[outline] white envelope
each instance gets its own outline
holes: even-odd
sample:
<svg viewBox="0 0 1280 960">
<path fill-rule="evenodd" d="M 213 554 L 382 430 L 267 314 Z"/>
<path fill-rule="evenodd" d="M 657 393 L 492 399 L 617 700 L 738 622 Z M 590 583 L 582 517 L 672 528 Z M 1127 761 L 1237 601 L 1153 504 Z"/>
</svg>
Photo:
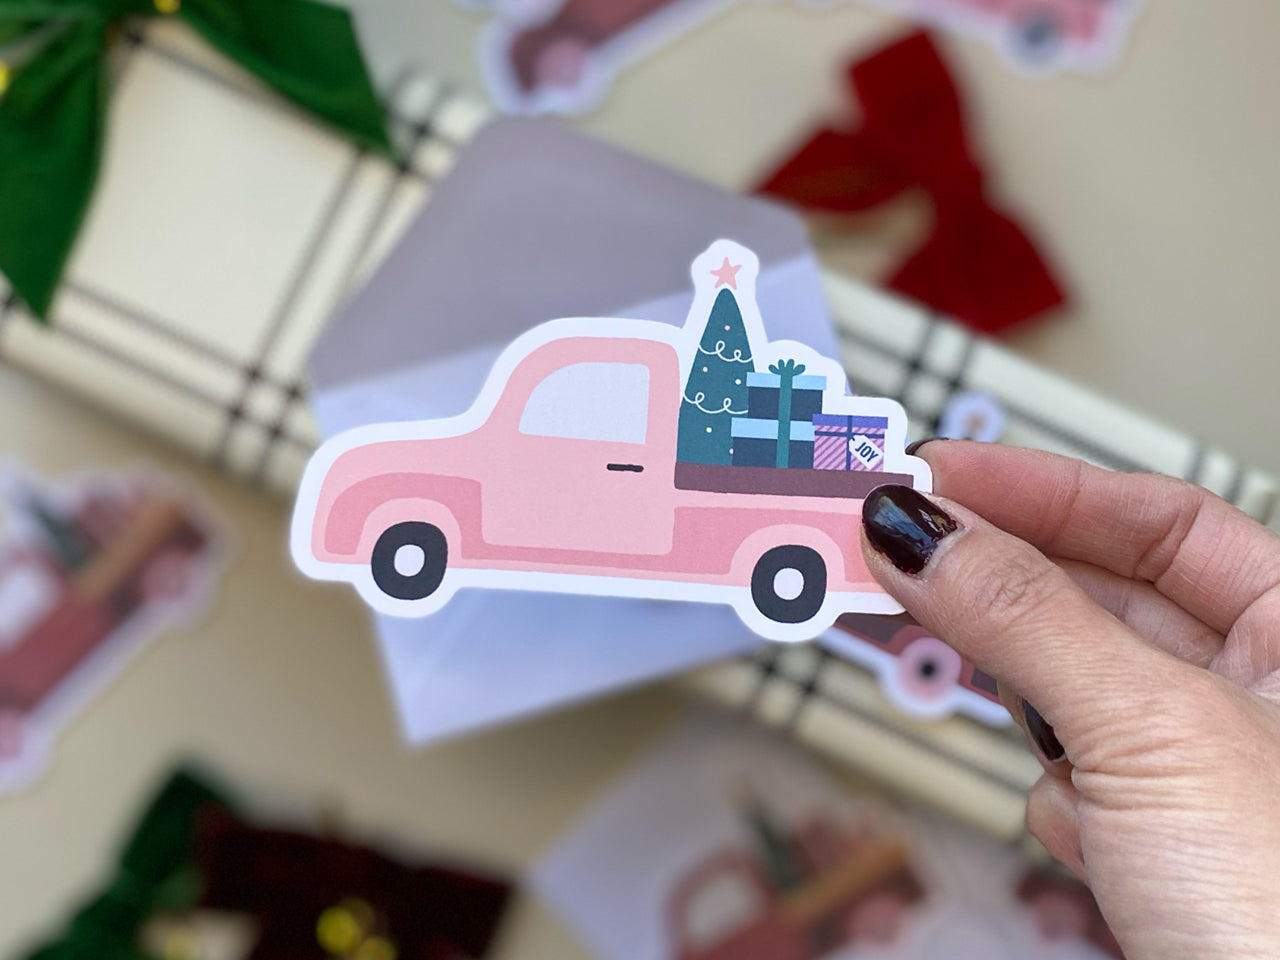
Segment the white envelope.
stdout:
<svg viewBox="0 0 1280 960">
<path fill-rule="evenodd" d="M 472 141 L 398 245 L 317 343 L 310 360 L 311 402 L 326 437 L 367 423 L 446 417 L 470 407 L 493 360 L 511 339 L 537 323 L 563 316 L 622 316 L 683 324 L 692 294 L 689 265 L 713 240 L 728 236 L 757 251 L 762 264 L 756 292 L 772 336 L 803 341 L 824 355 L 839 356 L 815 261 L 798 218 L 770 202 L 723 191 L 589 139 L 556 122 L 514 118 L 494 121 Z M 661 677 L 753 649 L 761 643 L 727 606 L 488 591 L 462 591 L 444 610 L 424 619 L 376 618 L 378 635 L 407 741 L 424 743 Z"/>
</svg>

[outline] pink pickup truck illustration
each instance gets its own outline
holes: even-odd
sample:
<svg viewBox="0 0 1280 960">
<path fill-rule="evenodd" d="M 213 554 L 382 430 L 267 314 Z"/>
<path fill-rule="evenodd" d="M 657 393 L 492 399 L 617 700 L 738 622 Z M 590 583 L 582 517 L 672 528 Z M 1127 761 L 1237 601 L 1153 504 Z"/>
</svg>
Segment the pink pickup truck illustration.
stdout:
<svg viewBox="0 0 1280 960">
<path fill-rule="evenodd" d="M 800 840 L 807 845 L 820 842 L 825 859 L 803 864 L 813 868 L 781 889 L 757 857 L 733 848 L 724 849 L 696 864 L 674 887 L 669 909 L 673 955 L 678 960 L 815 960 L 861 943 L 885 947 L 896 941 L 912 906 L 925 895 L 901 843 L 889 838 L 845 836 L 830 824 L 812 821 L 800 830 Z"/>
<path fill-rule="evenodd" d="M 726 0 L 529 0 L 488 5 L 496 11 L 482 46 L 482 61 L 492 90 L 502 108 L 520 112 L 576 112 L 595 104 L 618 69 L 670 38 L 725 9 Z M 1118 46 L 1138 4 L 1136 0 L 872 0 L 924 21 L 983 35 L 1018 63 L 1037 69 L 1103 62 Z M 469 6 L 487 6 L 472 0 Z"/>
<path fill-rule="evenodd" d="M 922 18 L 946 22 L 963 21 L 973 17 L 975 27 L 984 28 L 1020 62 L 1049 65 L 1070 55 L 1072 51 L 1086 53 L 1102 45 L 1118 12 L 1128 4 L 1128 0 L 940 0 L 913 0 L 908 6 L 917 11 Z"/>
<path fill-rule="evenodd" d="M 75 688 L 103 670 L 105 650 L 141 638 L 178 619 L 185 608 L 194 604 L 220 549 L 209 526 L 189 503 L 171 493 L 115 478 L 110 483 L 98 478 L 72 496 L 55 496 L 14 476 L 3 477 L 20 494 L 7 503 L 6 519 L 39 531 L 39 536 L 8 535 L 0 545 L 0 790 L 28 768 L 45 760 L 53 725 L 66 713 Z"/>
<path fill-rule="evenodd" d="M 824 646 L 841 656 L 861 665 L 876 675 L 885 694 L 902 710 L 921 719 L 936 720 L 958 712 L 991 726 L 1006 726 L 1012 721 L 1000 701 L 995 678 L 981 670 L 906 614 L 883 616 L 852 613 L 840 616 L 833 628 L 823 635 Z"/>
<path fill-rule="evenodd" d="M 860 550 L 861 500 L 886 482 L 928 488 L 928 465 L 903 453 L 905 414 L 892 400 L 845 397 L 839 367 L 809 351 L 808 367 L 789 358 L 757 372 L 754 359 L 774 347 L 805 356 L 803 344 L 766 344 L 752 297 L 703 284 L 686 328 L 639 320 L 560 320 L 538 326 L 515 341 L 499 358 L 473 408 L 455 419 L 366 426 L 336 437 L 321 448 L 304 475 L 294 519 L 294 559 L 311 577 L 351 581 L 372 606 L 388 614 L 416 617 L 437 610 L 461 586 L 486 586 L 731 604 L 753 630 L 772 639 L 811 639 L 848 611 L 895 613 L 901 609 L 870 577 Z"/>
<path fill-rule="evenodd" d="M 1054 867 L 1038 867 L 1030 870 L 1022 879 L 1017 889 L 1017 897 L 1033 913 L 1041 938 L 1049 944 L 1088 943 L 1101 955 L 1124 960 L 1124 953 L 1102 915 L 1092 894 L 1083 883 Z"/>
</svg>

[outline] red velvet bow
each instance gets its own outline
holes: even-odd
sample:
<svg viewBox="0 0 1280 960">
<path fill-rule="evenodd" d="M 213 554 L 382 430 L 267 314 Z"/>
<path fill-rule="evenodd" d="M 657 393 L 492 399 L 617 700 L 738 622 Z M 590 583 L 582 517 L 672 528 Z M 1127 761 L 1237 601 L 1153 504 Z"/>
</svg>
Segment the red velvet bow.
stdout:
<svg viewBox="0 0 1280 960">
<path fill-rule="evenodd" d="M 864 123 L 857 131 L 823 129 L 769 177 L 759 189 L 817 211 L 846 214 L 866 211 L 913 187 L 923 188 L 933 199 L 937 218 L 932 236 L 888 279 L 888 286 L 986 332 L 997 332 L 1065 301 L 1064 292 L 1024 231 L 1014 221 L 991 206 L 986 199 L 983 174 L 966 137 L 963 105 L 954 81 L 927 32 L 918 32 L 851 66 L 850 80 L 863 109 Z"/>
<path fill-rule="evenodd" d="M 487 955 L 511 892 L 508 883 L 495 878 L 438 866 L 406 865 L 375 850 L 294 832 L 251 827 L 214 811 L 203 820 L 196 854 L 204 884 L 203 907 L 249 914 L 258 922 L 258 940 L 247 960 L 336 960 L 353 957 L 374 960 L 460 960 Z M 320 926 L 327 914 L 346 909 L 351 918 L 339 918 L 338 943 L 325 943 Z M 364 939 L 384 941 L 363 945 Z"/>
</svg>

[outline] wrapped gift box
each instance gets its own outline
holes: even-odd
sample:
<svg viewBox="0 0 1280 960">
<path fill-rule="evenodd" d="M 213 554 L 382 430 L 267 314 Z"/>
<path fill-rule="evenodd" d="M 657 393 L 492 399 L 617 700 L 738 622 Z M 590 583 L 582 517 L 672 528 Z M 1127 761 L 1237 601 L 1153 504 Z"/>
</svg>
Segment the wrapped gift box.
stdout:
<svg viewBox="0 0 1280 960">
<path fill-rule="evenodd" d="M 735 417 L 731 422 L 732 450 L 732 465 L 739 466 L 776 467 L 780 430 L 778 419 L 760 419 L 749 417 Z M 787 467 L 812 469 L 814 452 L 814 424 L 792 420 L 790 424 Z"/>
<path fill-rule="evenodd" d="M 425 201 L 457 151 L 490 116 L 487 107 L 427 75 L 408 75 L 388 93 L 395 135 L 407 158 L 397 166 L 354 149 L 284 103 L 169 20 L 150 23 L 125 56 L 113 99 L 106 163 L 95 202 L 47 328 L 31 322 L 0 282 L 0 356 L 196 453 L 240 477 L 289 495 L 320 436 L 305 403 L 303 360 L 335 309 L 378 261 Z M 958 391 L 986 391 L 1007 411 L 1006 442 L 1077 456 L 1112 469 L 1163 472 L 1203 485 L 1264 522 L 1271 516 L 1276 480 L 1219 449 L 1065 381 L 938 316 L 843 277 L 828 275 L 825 290 L 854 392 L 897 398 L 907 410 L 911 437 L 933 435 L 949 398 Z M 920 797 L 1011 841 L 1021 836 L 1025 791 L 1041 772 L 1016 729 L 993 729 L 964 717 L 929 723 L 904 716 L 887 701 L 873 675 L 814 644 L 779 646 L 690 675 L 683 683 L 700 694 L 731 705 L 910 796 Z M 766 414 L 773 375 L 761 376 L 752 418 L 777 421 Z M 810 432 L 822 402 L 817 397 L 792 405 Z"/>
<path fill-rule="evenodd" d="M 825 414 L 815 414 L 813 418 L 814 438 L 813 465 L 815 469 L 883 472 L 885 438 L 888 422 L 887 418 Z"/>
<path fill-rule="evenodd" d="M 779 406 L 781 378 L 778 374 L 766 372 L 752 372 L 747 374 L 748 398 L 748 417 L 766 420 L 778 420 Z M 802 374 L 792 378 L 791 411 L 790 419 L 794 421 L 811 422 L 813 415 L 822 411 L 822 398 L 826 383 L 824 377 Z"/>
<path fill-rule="evenodd" d="M 405 159 L 397 165 L 353 147 L 217 53 L 176 20 L 155 18 L 113 50 L 113 87 L 102 175 L 47 326 L 32 323 L 0 278 L 0 358 L 57 382 L 255 483 L 290 492 L 319 436 L 305 401 L 302 365 L 316 336 L 348 293 L 384 255 L 450 164 L 455 152 L 490 115 L 487 107 L 430 76 L 406 74 L 386 93 L 393 136 Z"/>
</svg>

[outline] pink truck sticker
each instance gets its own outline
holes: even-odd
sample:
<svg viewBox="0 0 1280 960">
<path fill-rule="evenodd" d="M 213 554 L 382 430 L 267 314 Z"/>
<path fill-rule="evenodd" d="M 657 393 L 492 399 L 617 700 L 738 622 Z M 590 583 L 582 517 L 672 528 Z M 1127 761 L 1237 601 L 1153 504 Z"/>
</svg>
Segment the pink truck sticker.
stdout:
<svg viewBox="0 0 1280 960">
<path fill-rule="evenodd" d="M 482 35 L 479 53 L 482 71 L 499 109 L 513 113 L 581 113 L 600 103 L 615 76 L 629 65 L 706 20 L 735 5 L 740 0 L 461 0 L 466 6 L 491 12 L 491 19 Z M 984 39 L 1018 70 L 1035 74 L 1069 70 L 1097 72 L 1108 68 L 1120 55 L 1143 0 L 866 0 L 926 24 Z"/>
<path fill-rule="evenodd" d="M 859 531 L 862 501 L 877 485 L 899 483 L 930 490 L 929 466 L 904 452 L 907 417 L 893 400 L 847 396 L 841 365 L 796 341 L 768 342 L 755 300 L 756 256 L 738 244 L 721 239 L 693 263 L 694 300 L 684 327 L 640 320 L 585 318 L 554 320 L 527 331 L 502 352 L 472 408 L 454 419 L 367 425 L 332 438 L 315 454 L 302 480 L 293 520 L 292 551 L 299 568 L 314 578 L 351 582 L 373 608 L 393 616 L 423 616 L 438 610 L 462 586 L 726 603 L 759 635 L 776 640 L 812 639 L 846 613 L 896 613 L 902 609 L 871 577 L 861 556 Z M 883 426 L 883 463 L 869 469 L 816 469 L 812 458 L 816 414 L 873 419 Z"/>
</svg>

